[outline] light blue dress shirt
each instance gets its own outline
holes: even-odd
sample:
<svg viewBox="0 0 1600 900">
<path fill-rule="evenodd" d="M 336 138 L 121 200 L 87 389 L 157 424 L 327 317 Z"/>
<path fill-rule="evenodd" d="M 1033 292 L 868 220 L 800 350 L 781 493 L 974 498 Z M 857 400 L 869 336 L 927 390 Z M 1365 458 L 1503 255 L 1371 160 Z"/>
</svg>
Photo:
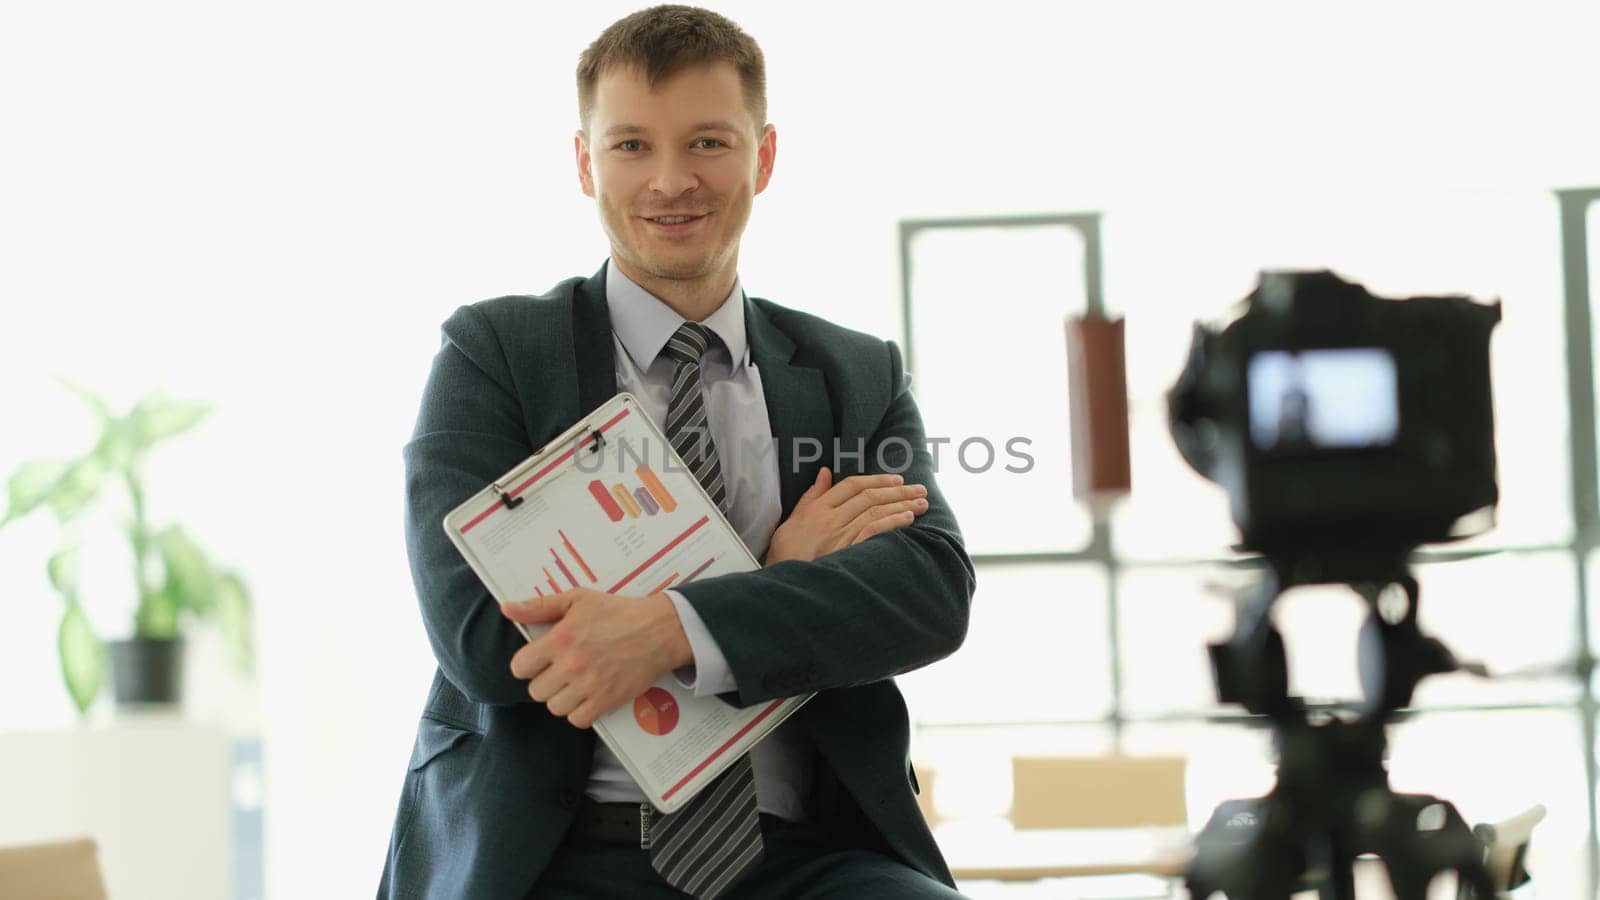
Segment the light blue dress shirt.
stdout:
<svg viewBox="0 0 1600 900">
<path fill-rule="evenodd" d="M 756 560 L 763 559 L 782 513 L 777 455 L 770 451 L 771 434 L 759 370 L 751 362 L 745 327 L 743 291 L 737 279 L 728 298 L 702 323 L 720 338 L 722 345 L 709 350 L 700 367 L 708 425 L 723 472 L 728 504 L 727 517 Z M 617 389 L 633 393 L 657 426 L 664 426 L 676 364 L 661 351 L 686 319 L 624 275 L 612 261 L 606 268 L 606 295 L 613 333 Z M 791 820 L 801 820 L 809 773 L 803 747 L 785 723 L 749 752 L 760 810 Z M 698 696 L 711 696 L 738 688 L 725 657 L 693 607 L 677 592 L 668 589 L 693 651 L 694 668 L 679 671 L 678 678 Z M 643 802 L 643 794 L 604 742 L 597 742 L 586 795 L 600 802 Z"/>
</svg>

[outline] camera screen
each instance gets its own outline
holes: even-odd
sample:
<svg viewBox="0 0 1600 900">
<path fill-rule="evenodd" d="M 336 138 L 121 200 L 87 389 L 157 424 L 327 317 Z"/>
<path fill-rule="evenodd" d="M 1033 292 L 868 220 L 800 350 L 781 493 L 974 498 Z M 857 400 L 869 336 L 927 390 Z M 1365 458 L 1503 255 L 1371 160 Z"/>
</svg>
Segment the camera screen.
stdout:
<svg viewBox="0 0 1600 900">
<path fill-rule="evenodd" d="M 1247 372 L 1250 434 L 1257 451 L 1281 451 L 1366 448 L 1392 446 L 1398 430 L 1399 418 L 1395 360 L 1387 351 L 1376 348 L 1344 348 L 1294 351 L 1262 351 L 1250 356 Z"/>
</svg>

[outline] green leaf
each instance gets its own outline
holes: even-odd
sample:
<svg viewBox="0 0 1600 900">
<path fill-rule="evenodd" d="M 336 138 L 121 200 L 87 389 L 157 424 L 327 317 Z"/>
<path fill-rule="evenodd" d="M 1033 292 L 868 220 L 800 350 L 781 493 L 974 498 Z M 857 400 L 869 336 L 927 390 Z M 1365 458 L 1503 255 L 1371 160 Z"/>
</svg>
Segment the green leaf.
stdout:
<svg viewBox="0 0 1600 900">
<path fill-rule="evenodd" d="M 252 672 L 254 663 L 250 599 L 246 587 L 234 572 L 225 572 L 217 580 L 217 590 L 214 607 L 217 623 L 232 654 L 235 664 L 244 672 Z"/>
<path fill-rule="evenodd" d="M 107 472 L 105 464 L 94 454 L 73 463 L 56 484 L 47 498 L 59 521 L 65 523 L 79 514 L 93 502 L 104 483 Z"/>
<path fill-rule="evenodd" d="M 217 580 L 212 566 L 205 555 L 180 527 L 172 526 L 156 535 L 155 542 L 164 562 L 166 574 L 165 590 L 178 609 L 188 609 L 202 616 L 209 614 L 215 598 Z"/>
<path fill-rule="evenodd" d="M 71 546 L 61 550 L 51 557 L 47 564 L 47 570 L 51 584 L 70 603 L 76 603 L 78 591 L 78 567 L 79 547 Z"/>
<path fill-rule="evenodd" d="M 103 434 L 91 454 L 101 461 L 107 470 L 114 472 L 129 472 L 137 452 L 133 444 L 133 429 L 130 423 L 119 418 L 106 422 Z"/>
<path fill-rule="evenodd" d="M 178 636 L 178 620 L 179 606 L 165 588 L 159 590 L 143 590 L 135 615 L 135 633 L 138 637 L 155 638 L 174 638 Z"/>
<path fill-rule="evenodd" d="M 94 393 L 59 374 L 54 379 L 65 388 L 77 396 L 93 412 L 103 425 L 109 425 L 115 418 L 105 401 Z"/>
<path fill-rule="evenodd" d="M 135 453 L 141 453 L 160 441 L 180 434 L 194 427 L 212 411 L 212 407 L 208 404 L 173 401 L 153 394 L 139 401 L 130 412 L 127 421 L 130 432 L 129 436 Z"/>
<path fill-rule="evenodd" d="M 74 703 L 80 714 L 85 714 L 102 687 L 106 670 L 106 655 L 104 646 L 94 633 L 80 604 L 71 601 L 65 610 L 58 632 L 58 646 L 63 678 Z"/>
<path fill-rule="evenodd" d="M 71 462 L 55 460 L 25 461 L 13 474 L 8 483 L 8 507 L 6 515 L 0 525 L 23 517 L 49 499 L 56 485 L 72 466 Z"/>
</svg>

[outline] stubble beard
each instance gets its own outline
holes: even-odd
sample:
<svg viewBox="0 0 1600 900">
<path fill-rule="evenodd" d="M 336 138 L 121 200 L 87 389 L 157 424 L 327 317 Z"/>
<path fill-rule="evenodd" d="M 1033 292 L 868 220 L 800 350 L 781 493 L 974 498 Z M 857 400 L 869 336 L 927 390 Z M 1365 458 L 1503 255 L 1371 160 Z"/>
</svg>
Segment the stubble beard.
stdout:
<svg viewBox="0 0 1600 900">
<path fill-rule="evenodd" d="M 631 270 L 646 278 L 667 282 L 691 282 L 720 278 L 725 262 L 736 259 L 739 243 L 737 237 L 728 245 L 716 235 L 709 236 L 710 245 L 691 253 L 674 253 L 672 245 L 659 246 L 648 232 L 649 226 L 636 221 L 632 210 L 612 208 L 602 216 L 612 247 L 613 256 L 621 258 Z M 716 203 L 701 207 L 694 207 L 694 212 L 716 213 L 719 219 L 735 213 L 733 206 L 726 203 Z M 716 226 L 725 226 L 726 222 L 718 221 Z M 653 214 L 671 214 L 665 210 Z M 691 211 L 685 204 L 684 212 Z"/>
<path fill-rule="evenodd" d="M 636 243 L 614 241 L 613 254 L 620 250 L 623 257 L 630 266 L 643 275 L 665 281 L 693 281 L 708 278 L 716 274 L 720 263 L 727 255 L 726 248 L 719 244 L 686 254 L 672 253 L 669 247 L 664 251 L 648 246 L 650 239 L 647 235 L 641 235 Z M 649 226 L 639 226 L 643 229 Z"/>
</svg>

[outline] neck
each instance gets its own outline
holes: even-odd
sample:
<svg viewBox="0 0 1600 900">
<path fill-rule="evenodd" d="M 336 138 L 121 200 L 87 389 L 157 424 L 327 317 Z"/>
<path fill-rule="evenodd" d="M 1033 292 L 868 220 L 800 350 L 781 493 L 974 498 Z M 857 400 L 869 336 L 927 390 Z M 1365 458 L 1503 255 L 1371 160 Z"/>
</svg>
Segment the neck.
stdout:
<svg viewBox="0 0 1600 900">
<path fill-rule="evenodd" d="M 700 322 L 718 310 L 732 291 L 736 275 L 734 267 L 693 278 L 678 279 L 657 277 L 637 270 L 613 254 L 611 261 L 624 275 L 664 303 L 688 321 Z"/>
</svg>

